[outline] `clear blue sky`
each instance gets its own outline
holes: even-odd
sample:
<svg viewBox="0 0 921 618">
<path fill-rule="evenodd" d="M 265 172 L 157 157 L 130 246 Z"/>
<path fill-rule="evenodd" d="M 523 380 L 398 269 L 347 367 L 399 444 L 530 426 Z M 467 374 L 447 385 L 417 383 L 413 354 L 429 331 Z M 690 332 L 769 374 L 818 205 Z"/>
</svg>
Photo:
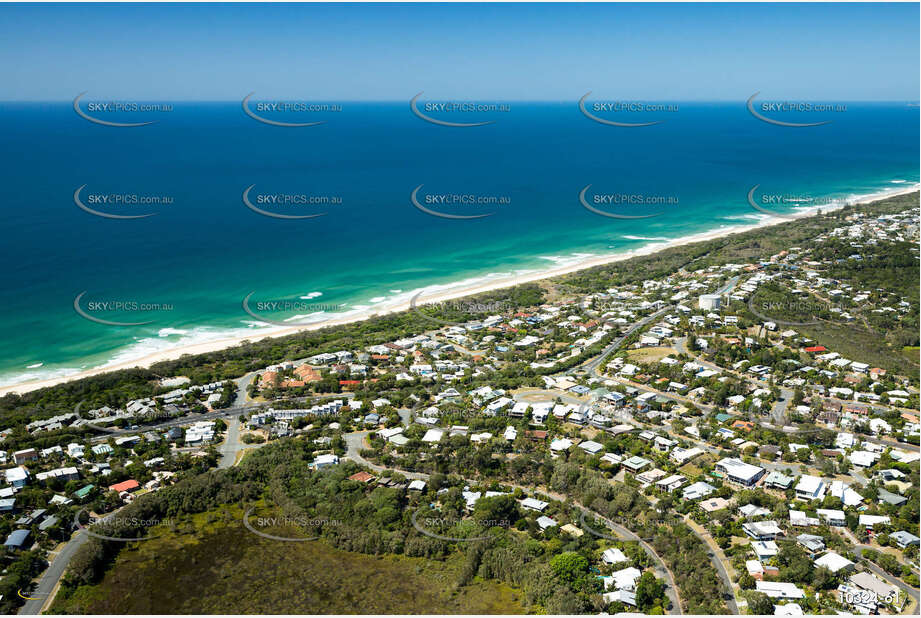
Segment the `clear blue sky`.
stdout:
<svg viewBox="0 0 921 618">
<path fill-rule="evenodd" d="M 876 100 L 918 101 L 919 85 L 919 4 L 570 4 L 214 5 L 40 5 L 0 5 L 0 100 L 70 100 L 84 90 L 95 100 L 237 100 L 254 90 L 260 98 L 279 97 L 319 100 L 406 100 L 421 90 L 431 100 L 573 100 L 591 89 L 597 98 L 648 100 L 743 100 L 759 89 L 769 99 Z"/>
</svg>

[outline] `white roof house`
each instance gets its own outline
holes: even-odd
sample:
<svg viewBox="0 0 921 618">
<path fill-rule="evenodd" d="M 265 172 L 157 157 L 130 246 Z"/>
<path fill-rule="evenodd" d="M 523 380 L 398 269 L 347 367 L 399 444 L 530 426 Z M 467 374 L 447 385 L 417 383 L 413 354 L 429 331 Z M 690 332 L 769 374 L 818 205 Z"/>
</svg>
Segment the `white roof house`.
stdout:
<svg viewBox="0 0 921 618">
<path fill-rule="evenodd" d="M 799 480 L 795 488 L 795 492 L 798 499 L 805 500 L 820 500 L 824 498 L 827 488 L 824 482 L 821 478 L 809 475 L 803 475 Z"/>
<path fill-rule="evenodd" d="M 867 468 L 871 467 L 875 463 L 879 456 L 878 454 L 862 450 L 858 450 L 850 453 L 847 457 L 852 464 L 856 466 Z"/>
<path fill-rule="evenodd" d="M 889 516 L 861 514 L 858 522 L 860 526 L 872 529 L 877 524 L 889 525 L 891 521 Z"/>
<path fill-rule="evenodd" d="M 403 432 L 403 427 L 394 427 L 392 428 L 388 428 L 378 431 L 378 433 L 383 439 L 388 439 L 394 436 Z"/>
<path fill-rule="evenodd" d="M 821 524 L 818 518 L 809 517 L 804 511 L 790 509 L 789 512 L 790 523 L 794 526 L 817 526 Z"/>
<path fill-rule="evenodd" d="M 629 562 L 629 560 L 621 550 L 617 548 L 609 548 L 604 551 L 601 558 L 605 564 L 611 565 L 623 562 Z"/>
<path fill-rule="evenodd" d="M 626 605 L 636 606 L 636 594 L 632 591 L 621 589 L 604 593 L 602 596 L 603 601 L 606 603 L 620 602 Z"/>
<path fill-rule="evenodd" d="M 642 574 L 641 571 L 632 566 L 612 573 L 609 580 L 605 577 L 605 587 L 608 588 L 612 587 L 619 590 L 635 590 L 636 582 Z"/>
<path fill-rule="evenodd" d="M 830 490 L 830 495 L 839 498 L 844 505 L 853 507 L 860 505 L 863 501 L 863 497 L 857 492 L 849 487 L 849 485 L 840 481 L 836 480 L 831 483 Z"/>
<path fill-rule="evenodd" d="M 777 545 L 774 541 L 752 541 L 751 544 L 752 548 L 759 559 L 760 560 L 764 560 L 775 556 L 779 553 L 779 549 Z"/>
<path fill-rule="evenodd" d="M 540 516 L 542 517 L 537 518 L 536 522 L 541 529 L 541 530 L 545 530 L 551 527 L 555 527 L 558 525 L 556 521 L 549 517 L 545 516 Z"/>
<path fill-rule="evenodd" d="M 817 513 L 819 517 L 825 520 L 828 525 L 835 526 L 844 526 L 846 523 L 846 518 L 843 510 L 835 509 L 817 509 Z"/>
<path fill-rule="evenodd" d="M 593 455 L 603 450 L 603 445 L 599 443 L 589 440 L 579 443 L 578 447 L 588 453 Z"/>
<path fill-rule="evenodd" d="M 682 475 L 675 474 L 667 477 L 656 482 L 656 486 L 667 491 L 673 491 L 677 489 L 686 482 L 686 478 Z"/>
<path fill-rule="evenodd" d="M 830 551 L 814 561 L 816 567 L 824 567 L 828 569 L 833 573 L 852 567 L 854 563 L 833 551 Z"/>
<path fill-rule="evenodd" d="M 388 439 L 389 442 L 398 446 L 404 446 L 408 444 L 409 440 L 406 436 L 401 433 L 393 435 Z"/>
<path fill-rule="evenodd" d="M 311 462 L 310 466 L 316 468 L 320 468 L 338 464 L 340 459 L 334 454 L 323 454 L 316 457 L 313 462 Z"/>
<path fill-rule="evenodd" d="M 509 413 L 509 416 L 518 417 L 523 417 L 527 411 L 530 406 L 527 402 L 521 401 L 516 402 Z"/>
<path fill-rule="evenodd" d="M 740 507 L 738 510 L 741 516 L 748 518 L 749 517 L 757 517 L 770 515 L 770 511 L 767 509 L 754 504 L 747 504 Z"/>
<path fill-rule="evenodd" d="M 7 483 L 14 485 L 18 484 L 22 485 L 29 477 L 29 473 L 27 469 L 21 466 L 16 467 L 5 470 L 5 474 Z"/>
<path fill-rule="evenodd" d="M 764 574 L 764 568 L 762 564 L 759 560 L 752 559 L 748 559 L 746 562 L 746 568 L 749 574 L 753 575 L 756 574 Z"/>
<path fill-rule="evenodd" d="M 711 494 L 716 488 L 705 482 L 699 481 L 683 489 L 683 500 L 696 500 Z"/>
<path fill-rule="evenodd" d="M 681 465 L 693 458 L 704 453 L 704 451 L 698 447 L 692 447 L 688 449 L 685 449 L 681 447 L 675 447 L 669 455 L 669 458 Z"/>
<path fill-rule="evenodd" d="M 763 593 L 771 598 L 790 599 L 801 599 L 805 597 L 805 593 L 793 583 L 779 582 L 756 581 L 756 590 Z"/>
<path fill-rule="evenodd" d="M 796 603 L 788 603 L 781 605 L 774 605 L 774 616 L 801 616 L 805 615 L 801 606 Z"/>
<path fill-rule="evenodd" d="M 759 540 L 773 540 L 777 535 L 782 534 L 782 530 L 778 525 L 776 521 L 768 520 L 769 521 L 751 522 L 746 522 L 741 525 L 744 532 L 754 539 Z"/>
<path fill-rule="evenodd" d="M 536 511 L 541 512 L 548 506 L 548 503 L 534 498 L 529 498 L 522 499 L 521 503 L 522 507 L 527 509 Z"/>
<path fill-rule="evenodd" d="M 565 451 L 572 447 L 573 443 L 570 439 L 566 438 L 559 438 L 553 440 L 550 445 L 550 450 L 556 452 Z"/>
<path fill-rule="evenodd" d="M 757 482 L 765 473 L 765 469 L 757 466 L 746 463 L 736 458 L 724 458 L 715 465 L 716 469 L 726 474 L 729 481 L 746 486 L 750 486 Z"/>
<path fill-rule="evenodd" d="M 435 443 L 440 441 L 444 435 L 444 431 L 440 429 L 433 429 L 428 430 L 421 440 L 424 442 L 431 443 Z"/>
</svg>

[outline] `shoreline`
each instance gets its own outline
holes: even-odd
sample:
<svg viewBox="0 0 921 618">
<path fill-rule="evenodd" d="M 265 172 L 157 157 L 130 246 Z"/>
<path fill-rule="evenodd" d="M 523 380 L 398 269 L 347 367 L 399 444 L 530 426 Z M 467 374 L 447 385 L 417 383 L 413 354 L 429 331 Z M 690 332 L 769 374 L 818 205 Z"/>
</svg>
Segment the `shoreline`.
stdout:
<svg viewBox="0 0 921 618">
<path fill-rule="evenodd" d="M 357 322 L 377 316 L 410 310 L 412 298 L 419 297 L 417 305 L 449 301 L 486 292 L 555 277 L 594 267 L 652 254 L 666 249 L 709 240 L 814 216 L 818 210 L 828 213 L 850 205 L 843 201 L 835 206 L 824 205 L 779 217 L 769 216 L 755 223 L 729 226 L 665 241 L 653 242 L 638 249 L 617 253 L 600 255 L 523 274 L 514 274 L 468 284 L 434 284 L 416 291 L 410 298 L 368 309 L 359 314 L 312 323 L 266 330 L 261 333 L 257 332 L 179 346 L 151 353 L 139 358 L 117 362 L 79 371 L 66 375 L 0 386 L 0 396 L 24 393 L 113 371 L 134 368 L 147 368 L 158 362 L 177 359 L 184 355 L 194 355 L 212 352 L 240 345 L 245 341 L 255 342 L 270 338 L 287 336 L 296 333 Z M 857 198 L 851 204 L 861 205 L 920 191 L 916 183 L 909 188 L 883 191 Z M 425 295 L 425 290 L 434 287 L 446 287 L 450 288 Z"/>
</svg>

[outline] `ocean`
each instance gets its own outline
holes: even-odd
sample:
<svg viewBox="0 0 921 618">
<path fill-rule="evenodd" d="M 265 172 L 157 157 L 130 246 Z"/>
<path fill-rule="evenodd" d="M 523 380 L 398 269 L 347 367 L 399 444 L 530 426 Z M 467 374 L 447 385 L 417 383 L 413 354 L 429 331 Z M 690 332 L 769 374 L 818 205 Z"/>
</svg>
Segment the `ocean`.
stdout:
<svg viewBox="0 0 921 618">
<path fill-rule="evenodd" d="M 0 103 L 0 132 L 4 137 L 1 208 L 7 225 L 0 251 L 4 295 L 0 385 L 61 376 L 189 344 L 346 315 L 363 315 L 425 291 L 638 249 L 651 243 L 758 221 L 767 216 L 750 205 L 746 197 L 755 184 L 761 209 L 782 212 L 911 186 L 919 182 L 919 109 L 903 104 L 847 103 L 846 111 L 785 116 L 790 121 L 832 120 L 821 127 L 784 127 L 758 120 L 740 103 L 672 103 L 674 110 L 637 114 L 635 122 L 665 120 L 649 127 L 616 127 L 583 116 L 575 101 L 554 103 L 506 102 L 507 109 L 428 115 L 456 122 L 492 121 L 484 126 L 456 127 L 429 123 L 413 114 L 408 103 L 341 102 L 341 110 L 303 114 L 324 124 L 300 127 L 273 126 L 246 116 L 239 101 L 212 103 L 174 102 L 170 111 L 94 114 L 111 121 L 158 121 L 146 126 L 112 128 L 77 116 L 71 103 Z M 144 218 L 113 219 L 111 214 Z"/>
</svg>

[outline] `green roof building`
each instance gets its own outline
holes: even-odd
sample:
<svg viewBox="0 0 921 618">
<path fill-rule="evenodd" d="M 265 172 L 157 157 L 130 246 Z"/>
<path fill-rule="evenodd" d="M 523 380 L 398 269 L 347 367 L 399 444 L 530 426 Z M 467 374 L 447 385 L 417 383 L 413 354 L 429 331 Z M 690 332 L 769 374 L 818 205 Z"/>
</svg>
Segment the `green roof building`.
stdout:
<svg viewBox="0 0 921 618">
<path fill-rule="evenodd" d="M 74 492 L 74 496 L 80 500 L 84 500 L 95 487 L 92 483 Z"/>
</svg>

